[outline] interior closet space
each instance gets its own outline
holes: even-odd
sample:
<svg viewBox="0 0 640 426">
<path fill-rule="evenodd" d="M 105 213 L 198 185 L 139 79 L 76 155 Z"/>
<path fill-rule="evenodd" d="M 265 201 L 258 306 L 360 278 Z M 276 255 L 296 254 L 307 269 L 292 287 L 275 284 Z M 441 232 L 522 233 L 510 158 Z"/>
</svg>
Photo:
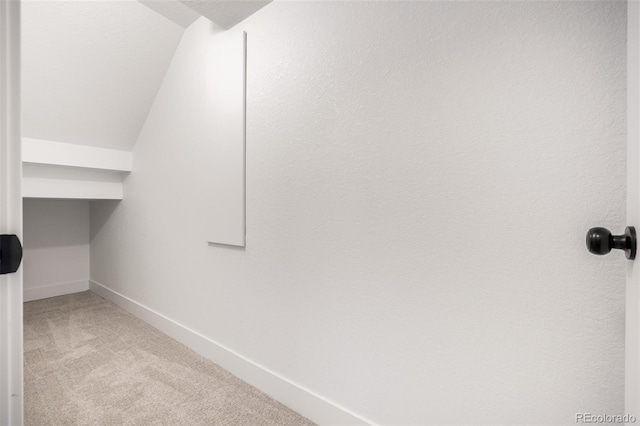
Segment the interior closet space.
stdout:
<svg viewBox="0 0 640 426">
<path fill-rule="evenodd" d="M 90 274 L 90 202 L 97 200 L 111 200 L 115 202 L 123 198 L 123 180 L 132 170 L 132 153 L 127 151 L 25 138 L 22 145 L 23 161 L 24 281 L 24 300 L 28 301 L 88 290 Z"/>
<path fill-rule="evenodd" d="M 90 242 L 90 200 L 121 200 L 123 196 L 123 180 L 132 168 L 132 152 L 28 138 L 23 138 L 22 150 L 23 168 L 24 273 L 24 300 L 29 301 L 82 291 L 89 290 Z"/>
<path fill-rule="evenodd" d="M 618 234 L 626 225 L 627 189 L 627 28 L 629 3 L 620 1 L 125 1 L 23 1 L 22 88 L 24 219 L 24 298 L 41 307 L 31 312 L 81 309 L 84 318 L 111 313 L 127 324 L 134 319 L 104 308 L 98 295 L 152 327 L 118 336 L 118 327 L 105 319 L 75 322 L 83 344 L 102 326 L 121 365 L 149 373 L 169 410 L 173 387 L 151 368 L 157 347 L 171 348 L 172 365 L 180 365 L 180 355 L 154 333 L 167 335 L 242 380 L 314 423 L 331 425 L 574 424 L 578 413 L 625 413 L 625 354 L 625 273 L 630 263 L 621 252 L 595 257 L 585 248 L 585 231 L 603 225 Z M 86 351 L 62 353 L 81 367 L 67 376 L 88 383 L 104 372 Z M 34 328 L 70 341 L 62 326 L 37 317 Z M 197 401 L 184 392 L 174 401 Z M 65 302 L 44 298 L 64 294 Z"/>
</svg>

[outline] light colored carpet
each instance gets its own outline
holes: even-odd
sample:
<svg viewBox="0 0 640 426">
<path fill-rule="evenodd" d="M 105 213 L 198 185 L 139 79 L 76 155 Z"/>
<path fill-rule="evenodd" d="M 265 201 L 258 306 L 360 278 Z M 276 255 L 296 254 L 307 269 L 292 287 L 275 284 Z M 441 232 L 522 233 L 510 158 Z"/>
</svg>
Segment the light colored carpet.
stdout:
<svg viewBox="0 0 640 426">
<path fill-rule="evenodd" d="M 237 378 L 225 370 L 92 292 L 91 291 L 26 303 L 24 307 L 25 383 L 25 420 L 27 425 L 39 426 L 56 425 L 309 425 L 313 423 Z"/>
</svg>

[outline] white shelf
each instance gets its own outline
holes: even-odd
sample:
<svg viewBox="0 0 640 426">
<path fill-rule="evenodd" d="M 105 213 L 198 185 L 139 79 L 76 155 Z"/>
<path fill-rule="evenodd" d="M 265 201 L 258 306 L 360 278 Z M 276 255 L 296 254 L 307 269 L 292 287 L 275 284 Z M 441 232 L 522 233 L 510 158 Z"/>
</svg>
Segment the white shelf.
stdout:
<svg viewBox="0 0 640 426">
<path fill-rule="evenodd" d="M 112 199 L 117 200 L 123 198 L 123 178 L 131 171 L 132 163 L 132 152 L 35 139 L 23 138 L 23 198 L 96 199 Z"/>
</svg>

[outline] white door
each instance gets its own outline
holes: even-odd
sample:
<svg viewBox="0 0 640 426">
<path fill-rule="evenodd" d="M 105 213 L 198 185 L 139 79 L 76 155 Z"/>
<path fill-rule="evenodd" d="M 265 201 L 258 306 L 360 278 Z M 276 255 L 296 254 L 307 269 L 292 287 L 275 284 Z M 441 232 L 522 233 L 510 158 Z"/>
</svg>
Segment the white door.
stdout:
<svg viewBox="0 0 640 426">
<path fill-rule="evenodd" d="M 0 0 L 0 234 L 12 234 L 22 238 L 22 220 L 20 107 L 20 0 Z M 22 267 L 17 272 L 0 275 L 0 425 L 21 425 L 23 421 L 23 356 L 22 333 Z M 4 246 L 0 255 L 0 266 L 7 264 L 7 247 Z"/>
<path fill-rule="evenodd" d="M 627 224 L 638 227 L 640 223 L 640 174 L 638 170 L 640 163 L 639 137 L 640 133 L 640 2 L 634 0 L 628 2 L 628 63 L 628 99 L 627 122 L 628 129 L 627 136 L 628 145 L 627 160 Z M 625 412 L 631 415 L 640 416 L 640 259 L 633 262 L 628 262 L 626 301 L 625 373 Z"/>
</svg>

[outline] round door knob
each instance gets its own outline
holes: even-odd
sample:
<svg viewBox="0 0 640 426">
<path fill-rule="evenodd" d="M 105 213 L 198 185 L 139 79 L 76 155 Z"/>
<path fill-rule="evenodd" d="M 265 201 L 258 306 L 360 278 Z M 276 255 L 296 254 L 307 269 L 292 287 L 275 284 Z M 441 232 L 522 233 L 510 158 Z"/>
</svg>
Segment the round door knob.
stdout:
<svg viewBox="0 0 640 426">
<path fill-rule="evenodd" d="M 600 227 L 593 227 L 587 232 L 586 239 L 587 248 L 592 254 L 603 255 L 608 254 L 613 249 L 617 249 L 624 250 L 627 259 L 635 259 L 637 243 L 635 228 L 633 227 L 626 227 L 625 234 L 613 236 L 608 229 Z"/>
</svg>

